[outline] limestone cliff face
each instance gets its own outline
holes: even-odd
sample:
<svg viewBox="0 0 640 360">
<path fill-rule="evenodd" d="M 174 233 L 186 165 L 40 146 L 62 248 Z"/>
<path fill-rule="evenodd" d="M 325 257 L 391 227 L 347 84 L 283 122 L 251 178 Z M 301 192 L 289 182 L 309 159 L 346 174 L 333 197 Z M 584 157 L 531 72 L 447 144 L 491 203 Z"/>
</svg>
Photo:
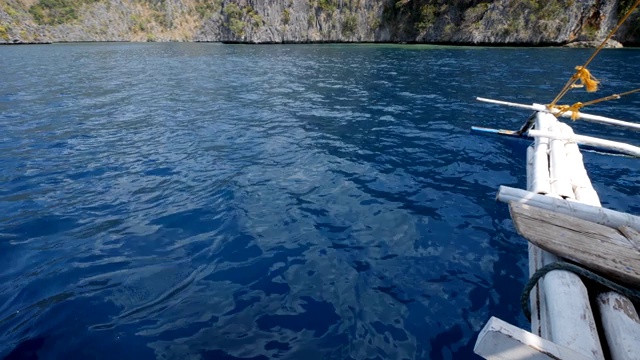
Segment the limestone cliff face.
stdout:
<svg viewBox="0 0 640 360">
<path fill-rule="evenodd" d="M 605 37 L 616 22 L 617 16 L 615 2 L 582 1 L 531 1 L 505 0 L 489 4 L 479 3 L 462 11 L 458 9 L 449 9 L 446 14 L 427 28 L 420 36 L 421 41 L 437 41 L 434 35 L 439 32 L 440 38 L 453 42 L 515 44 L 561 44 L 576 40 L 589 40 Z M 443 21 L 443 17 L 454 20 L 449 22 Z"/>
<path fill-rule="evenodd" d="M 566 0 L 501 0 L 493 1 L 471 0 L 377 1 L 301 0 L 270 1 L 264 0 L 228 0 L 222 4 L 224 10 L 236 3 L 242 9 L 252 9 L 263 21 L 258 23 L 245 13 L 241 16 L 222 12 L 221 16 L 210 18 L 198 36 L 207 40 L 256 43 L 305 42 L 419 42 L 429 43 L 562 45 L 573 41 L 601 40 L 616 25 L 622 5 L 617 1 L 591 0 L 584 1 Z M 631 31 L 622 31 L 617 38 L 627 42 L 637 42 L 638 36 Z M 630 23 L 639 22 L 637 14 Z M 245 25 L 238 29 L 238 24 Z"/>
<path fill-rule="evenodd" d="M 197 35 L 198 40 L 259 43 L 306 42 L 359 42 L 394 41 L 381 27 L 381 19 L 385 1 L 366 1 L 362 0 L 344 1 L 328 1 L 288 0 L 280 1 L 258 0 L 242 0 L 238 1 L 224 1 L 222 12 L 206 21 L 202 30 Z M 237 7 L 241 11 L 235 12 L 227 9 Z"/>
<path fill-rule="evenodd" d="M 143 1 L 121 0 L 46 0 L 46 3 L 72 4 L 66 7 L 61 6 L 48 9 L 42 19 L 38 20 L 34 10 L 43 0 L 0 0 L 0 42 L 70 42 L 93 41 L 193 41 L 197 31 L 202 28 L 202 19 L 196 6 L 199 2 L 176 0 Z M 74 10 L 69 16 L 69 9 Z"/>
<path fill-rule="evenodd" d="M 513 45 L 560 45 L 578 41 L 591 41 L 601 39 L 614 27 L 622 12 L 628 10 L 631 0 L 365 0 L 0 0 L 0 42 L 127 41 L 213 41 L 255 43 L 354 42 L 408 42 Z M 640 12 L 636 11 L 616 36 L 616 40 L 629 44 L 640 44 Z"/>
</svg>

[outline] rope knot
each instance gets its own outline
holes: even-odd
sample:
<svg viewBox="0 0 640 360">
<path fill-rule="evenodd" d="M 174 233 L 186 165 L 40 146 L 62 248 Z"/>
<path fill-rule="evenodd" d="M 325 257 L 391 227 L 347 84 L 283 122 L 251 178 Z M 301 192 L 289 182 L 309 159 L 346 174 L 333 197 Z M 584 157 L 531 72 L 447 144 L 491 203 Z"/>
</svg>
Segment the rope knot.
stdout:
<svg viewBox="0 0 640 360">
<path fill-rule="evenodd" d="M 579 117 L 579 113 L 580 109 L 584 106 L 582 102 L 576 102 L 576 103 L 570 106 L 568 110 L 572 112 L 571 116 L 571 120 L 574 121 L 578 119 Z"/>
<path fill-rule="evenodd" d="M 580 114 L 579 113 L 580 109 L 586 105 L 581 102 L 577 102 L 572 105 L 557 105 L 553 106 L 547 105 L 548 110 L 556 109 L 558 111 L 557 112 L 553 114 L 557 117 L 567 112 L 571 112 L 571 119 L 574 121 L 578 119 Z"/>
<path fill-rule="evenodd" d="M 590 72 L 586 67 L 582 66 L 575 66 L 576 72 L 574 78 L 580 81 L 585 87 L 587 92 L 593 92 L 597 91 L 599 82 L 596 78 L 592 76 Z"/>
</svg>

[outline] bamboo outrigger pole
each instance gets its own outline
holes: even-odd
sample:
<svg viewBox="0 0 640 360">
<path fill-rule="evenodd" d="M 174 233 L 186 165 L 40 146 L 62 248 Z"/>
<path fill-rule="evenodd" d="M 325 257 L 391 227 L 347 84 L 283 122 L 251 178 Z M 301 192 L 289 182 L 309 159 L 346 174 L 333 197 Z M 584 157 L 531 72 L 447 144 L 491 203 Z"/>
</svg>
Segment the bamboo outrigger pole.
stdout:
<svg viewBox="0 0 640 360">
<path fill-rule="evenodd" d="M 570 111 L 562 112 L 557 109 L 549 110 L 545 105 L 537 104 L 530 105 L 517 103 L 477 97 L 476 99 L 479 101 L 495 104 L 543 112 L 549 112 L 555 115 L 559 114 L 561 116 L 570 118 L 574 112 Z M 636 123 L 619 120 L 596 115 L 588 114 L 580 112 L 577 117 L 586 121 L 629 128 L 640 131 L 640 124 Z"/>
</svg>

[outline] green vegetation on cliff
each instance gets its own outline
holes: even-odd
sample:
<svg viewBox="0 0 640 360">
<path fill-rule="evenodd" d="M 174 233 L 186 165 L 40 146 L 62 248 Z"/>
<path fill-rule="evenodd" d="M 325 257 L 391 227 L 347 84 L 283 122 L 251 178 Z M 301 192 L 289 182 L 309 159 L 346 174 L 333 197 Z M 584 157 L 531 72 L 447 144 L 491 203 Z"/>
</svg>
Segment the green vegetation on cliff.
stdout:
<svg viewBox="0 0 640 360">
<path fill-rule="evenodd" d="M 244 37 L 246 28 L 253 29 L 258 28 L 264 24 L 264 21 L 261 15 L 259 14 L 249 5 L 241 7 L 232 2 L 227 4 L 222 10 L 226 17 L 224 21 L 233 34 L 239 37 Z"/>
<path fill-rule="evenodd" d="M 559 45 L 574 41 L 599 39 L 636 0 L 342 0 L 57 0 L 0 0 L 0 42 L 46 41 L 217 41 L 262 43 L 269 42 L 381 41 L 404 42 L 508 44 L 550 44 Z M 619 40 L 631 43 L 640 43 L 640 11 L 621 30 Z"/>
<path fill-rule="evenodd" d="M 6 26 L 4 26 L 0 25 L 0 39 L 7 41 L 9 40 L 8 30 Z"/>
<path fill-rule="evenodd" d="M 357 29 L 357 17 L 349 12 L 347 12 L 342 25 L 342 31 L 343 35 L 348 36 L 352 36 L 355 32 Z"/>
<path fill-rule="evenodd" d="M 39 2 L 29 8 L 29 12 L 37 23 L 43 25 L 57 25 L 71 22 L 78 19 L 77 9 L 86 4 L 99 1 L 100 0 L 39 0 Z"/>
<path fill-rule="evenodd" d="M 195 9 L 200 18 L 203 19 L 210 17 L 214 13 L 220 11 L 222 5 L 220 0 L 197 0 L 195 3 Z"/>
</svg>

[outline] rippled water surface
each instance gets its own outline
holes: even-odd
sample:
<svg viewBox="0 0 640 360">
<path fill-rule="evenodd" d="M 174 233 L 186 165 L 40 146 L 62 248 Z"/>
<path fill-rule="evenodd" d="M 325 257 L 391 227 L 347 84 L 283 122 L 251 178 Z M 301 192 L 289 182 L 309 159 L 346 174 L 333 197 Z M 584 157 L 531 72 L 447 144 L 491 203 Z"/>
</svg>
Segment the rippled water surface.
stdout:
<svg viewBox="0 0 640 360">
<path fill-rule="evenodd" d="M 527 326 L 517 304 L 527 268 L 526 243 L 513 230 L 506 206 L 493 201 L 498 185 L 526 187 L 524 160 L 527 141 L 471 134 L 471 125 L 516 129 L 529 112 L 475 103 L 474 95 L 526 102 L 548 102 L 590 50 L 548 49 L 501 49 L 355 45 L 244 46 L 212 44 L 69 44 L 0 48 L 0 357 L 55 359 L 411 359 L 470 358 L 477 333 L 492 314 L 519 326 Z M 606 207 L 640 213 L 637 160 L 586 153 L 587 166 Z M 640 84 L 640 50 L 607 51 L 591 68 L 605 83 L 605 93 L 631 89 Z M 597 108 L 604 114 L 634 120 L 640 101 L 633 97 Z M 637 134 L 578 122 L 575 131 L 639 143 Z"/>
</svg>

